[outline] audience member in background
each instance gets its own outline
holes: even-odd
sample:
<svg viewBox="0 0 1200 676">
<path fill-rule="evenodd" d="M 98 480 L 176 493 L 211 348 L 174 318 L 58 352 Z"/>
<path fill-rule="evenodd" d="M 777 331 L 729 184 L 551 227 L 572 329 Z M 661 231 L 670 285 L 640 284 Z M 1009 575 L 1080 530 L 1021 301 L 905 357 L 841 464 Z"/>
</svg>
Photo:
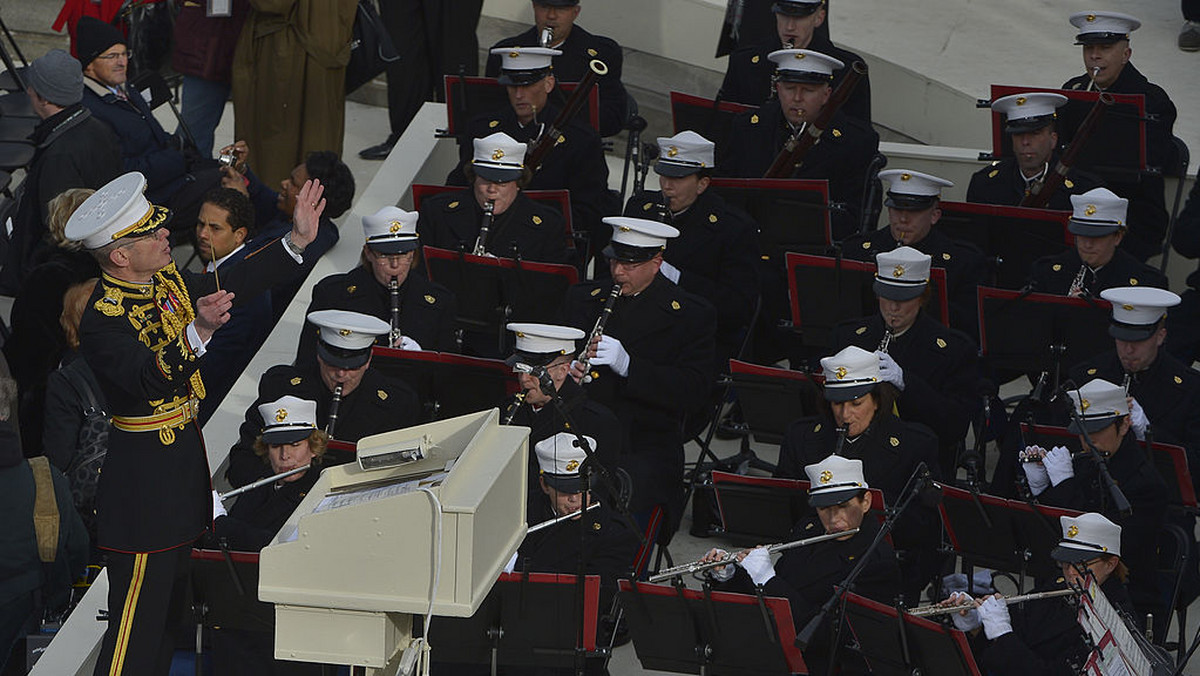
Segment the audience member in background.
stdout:
<svg viewBox="0 0 1200 676">
<path fill-rule="evenodd" d="M 1187 52 L 1200 51 L 1200 0 L 1182 0 L 1182 11 L 1184 18 L 1184 23 L 1179 34 L 1177 43 L 1180 50 Z"/>
<path fill-rule="evenodd" d="M 208 16 L 209 2 L 182 2 L 175 21 L 174 46 L 171 62 L 172 68 L 183 76 L 181 113 L 182 123 L 190 133 L 201 157 L 212 157 L 215 130 L 220 121 L 231 90 L 231 74 L 234 51 L 244 22 L 250 8 L 248 0 L 232 0 L 229 14 L 225 16 Z"/>
<path fill-rule="evenodd" d="M 380 3 L 379 12 L 399 57 L 386 71 L 390 133 L 383 143 L 359 151 L 360 159 L 379 160 L 385 159 L 425 101 L 444 101 L 443 75 L 475 76 L 479 73 L 477 27 L 484 0 L 400 0 Z M 416 67 L 412 64 L 420 64 L 426 67 Z"/>
<path fill-rule="evenodd" d="M 13 645 L 24 632 L 28 623 L 40 616 L 40 609 L 57 607 L 68 600 L 72 582 L 84 570 L 88 549 L 88 539 L 82 523 L 73 506 L 69 485 L 65 477 L 41 457 L 25 460 L 10 412 L 16 398 L 16 384 L 11 379 L 0 379 L 0 509 L 5 516 L 5 527 L 0 530 L 0 672 L 4 669 Z M 42 509 L 36 504 L 42 490 L 50 494 L 48 503 Z M 44 520 L 54 525 L 50 528 L 35 526 L 35 520 Z"/>
<path fill-rule="evenodd" d="M 1200 266 L 1186 278 L 1187 289 L 1181 294 L 1182 303 L 1168 314 L 1167 325 L 1169 332 L 1166 348 L 1169 352 L 1187 364 L 1191 364 L 1200 354 Z M 1190 259 L 1200 258 L 1200 180 L 1193 184 L 1184 206 L 1178 215 L 1172 238 L 1172 246 L 1178 254 Z"/>
<path fill-rule="evenodd" d="M 341 150 L 343 144 L 345 103 L 344 80 L 357 4 L 355 0 L 294 0 L 287 2 L 254 2 L 240 36 L 234 57 L 232 86 L 235 115 L 235 139 L 246 139 L 262 156 L 257 172 L 269 185 L 281 181 L 311 152 L 327 149 Z"/>
<path fill-rule="evenodd" d="M 198 418 L 202 426 L 219 406 L 225 395 L 256 353 L 274 326 L 270 292 L 253 299 L 243 299 L 240 305 L 231 310 L 230 319 L 206 346 L 205 357 L 200 366 L 200 372 L 206 387 L 208 405 L 202 407 Z M 213 190 L 204 198 L 195 227 L 198 254 L 207 272 L 214 273 L 219 281 L 221 270 L 238 263 L 253 250 L 245 245 L 254 233 L 254 211 L 249 199 L 237 190 L 221 187 Z"/>
<path fill-rule="evenodd" d="M 100 270 L 93 257 L 76 243 L 66 239 L 62 232 L 70 216 L 95 190 L 88 188 L 72 188 L 52 200 L 48 222 L 49 234 L 53 247 L 47 250 L 32 269 L 14 300 L 10 316 L 11 333 L 3 348 L 20 391 L 22 412 L 20 423 L 23 446 L 33 452 L 42 449 L 43 408 L 47 375 L 58 366 L 69 343 L 60 324 L 64 294 L 70 286 L 100 275 Z"/>
<path fill-rule="evenodd" d="M 197 214 L 202 196 L 220 181 L 216 161 L 198 155 L 182 136 L 168 134 L 155 118 L 146 101 L 136 90 L 131 91 L 127 84 L 129 49 L 125 39 L 117 28 L 90 17 L 83 17 L 76 26 L 79 58 L 83 68 L 84 82 L 83 103 L 95 117 L 109 125 L 120 143 L 124 171 L 139 171 L 147 178 L 147 200 L 170 208 L 174 218 L 172 223 L 176 228 L 189 229 Z"/>
<path fill-rule="evenodd" d="M 112 131 L 81 104 L 83 93 L 83 76 L 80 63 L 62 50 L 55 49 L 32 62 L 25 71 L 31 105 L 41 121 L 35 128 L 32 139 L 36 151 L 26 170 L 26 176 L 16 191 L 17 208 L 14 215 L 7 261 L 0 272 L 0 285 L 10 295 L 15 293 L 44 250 L 52 245 L 46 237 L 52 199 L 69 188 L 98 188 L 121 173 L 120 147 Z"/>
</svg>

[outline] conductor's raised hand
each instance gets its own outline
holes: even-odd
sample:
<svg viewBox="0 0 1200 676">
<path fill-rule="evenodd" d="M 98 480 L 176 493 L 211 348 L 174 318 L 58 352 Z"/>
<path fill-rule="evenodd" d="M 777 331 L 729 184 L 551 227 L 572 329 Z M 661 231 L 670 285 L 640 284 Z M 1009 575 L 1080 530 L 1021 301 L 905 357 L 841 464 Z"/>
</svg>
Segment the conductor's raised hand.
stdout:
<svg viewBox="0 0 1200 676">
<path fill-rule="evenodd" d="M 293 214 L 293 228 L 291 232 L 292 243 L 302 249 L 315 239 L 321 216 L 326 208 L 326 202 L 323 197 L 324 187 L 318 179 L 309 179 L 303 186 L 297 195 Z"/>
<path fill-rule="evenodd" d="M 197 306 L 195 326 L 201 340 L 207 342 L 215 331 L 229 321 L 235 294 L 229 291 L 219 290 L 211 294 L 202 297 L 197 300 Z"/>
</svg>

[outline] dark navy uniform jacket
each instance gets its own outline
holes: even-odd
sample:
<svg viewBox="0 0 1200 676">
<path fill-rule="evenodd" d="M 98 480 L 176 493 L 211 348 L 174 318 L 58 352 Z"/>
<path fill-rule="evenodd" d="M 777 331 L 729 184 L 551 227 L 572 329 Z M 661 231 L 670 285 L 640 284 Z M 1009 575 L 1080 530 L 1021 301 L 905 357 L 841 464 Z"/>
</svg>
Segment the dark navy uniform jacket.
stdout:
<svg viewBox="0 0 1200 676">
<path fill-rule="evenodd" d="M 485 244 L 487 252 L 500 257 L 551 263 L 566 263 L 568 258 L 567 239 L 563 216 L 551 206 L 533 200 L 519 192 L 511 205 L 501 214 L 495 215 L 489 229 Z M 458 251 L 473 252 L 485 216 L 475 199 L 473 190 L 469 188 L 462 191 L 442 193 L 428 198 L 421 204 L 419 230 L 422 245 Z"/>
</svg>

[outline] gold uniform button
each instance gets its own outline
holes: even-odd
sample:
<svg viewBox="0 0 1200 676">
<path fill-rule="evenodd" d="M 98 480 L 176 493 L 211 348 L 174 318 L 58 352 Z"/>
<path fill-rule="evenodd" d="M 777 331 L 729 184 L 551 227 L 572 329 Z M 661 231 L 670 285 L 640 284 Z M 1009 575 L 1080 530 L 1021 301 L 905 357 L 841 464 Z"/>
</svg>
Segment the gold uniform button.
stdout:
<svg viewBox="0 0 1200 676">
<path fill-rule="evenodd" d="M 942 253 L 942 256 L 943 260 L 947 261 L 951 260 L 951 255 L 948 253 Z"/>
<path fill-rule="evenodd" d="M 451 201 L 447 206 L 448 209 L 455 209 L 460 205 L 460 201 Z"/>
<path fill-rule="evenodd" d="M 756 64 L 760 62 L 760 56 L 756 54 L 757 55 L 753 55 L 751 59 L 751 63 Z"/>
<path fill-rule="evenodd" d="M 500 124 L 500 120 L 493 120 L 488 123 L 489 128 L 495 128 Z"/>
<path fill-rule="evenodd" d="M 994 178 L 999 174 L 999 170 L 992 170 L 988 175 L 989 178 Z"/>
<path fill-rule="evenodd" d="M 357 285 L 349 285 L 346 289 L 347 293 L 351 294 L 355 293 L 357 289 Z"/>
<path fill-rule="evenodd" d="M 862 335 L 868 330 L 868 326 L 862 326 L 855 330 L 856 335 Z"/>
<path fill-rule="evenodd" d="M 1061 271 L 1063 266 L 1057 263 L 1052 266 L 1052 270 L 1055 272 L 1059 272 Z"/>
<path fill-rule="evenodd" d="M 1174 382 L 1178 385 L 1183 383 L 1183 381 L 1181 377 L 1177 375 L 1173 377 Z"/>
<path fill-rule="evenodd" d="M 383 390 L 377 390 L 377 394 L 378 398 L 382 401 L 387 401 L 389 394 Z"/>
<path fill-rule="evenodd" d="M 759 117 L 757 114 L 753 114 L 750 119 L 751 124 L 758 124 L 759 122 Z"/>
<path fill-rule="evenodd" d="M 592 297 L 596 296 L 600 293 L 601 289 L 597 286 L 590 294 Z"/>
<path fill-rule="evenodd" d="M 290 384 L 293 386 L 297 386 L 301 384 L 303 378 L 299 377 L 295 377 L 290 380 Z"/>
<path fill-rule="evenodd" d="M 1137 286 L 1139 282 L 1136 278 L 1130 278 L 1128 283 L 1132 286 Z"/>
<path fill-rule="evenodd" d="M 1072 181 L 1068 179 L 1064 179 L 1063 185 L 1067 188 L 1070 189 L 1074 188 L 1074 184 L 1075 185 Z"/>
<path fill-rule="evenodd" d="M 889 438 L 889 442 L 893 447 L 897 447 L 900 445 L 900 441 L 897 437 L 893 436 Z"/>
<path fill-rule="evenodd" d="M 842 132 L 838 129 L 835 128 L 831 130 L 832 137 L 839 138 L 842 136 Z"/>
<path fill-rule="evenodd" d="M 938 347 L 943 349 L 947 347 L 947 343 L 944 339 L 940 337 L 936 339 L 936 343 Z"/>
<path fill-rule="evenodd" d="M 651 202 L 648 202 L 643 205 L 643 211 L 648 211 L 655 205 Z"/>
<path fill-rule="evenodd" d="M 433 295 L 426 294 L 425 296 L 424 294 L 424 299 L 427 303 L 432 305 L 436 303 L 436 299 Z"/>
<path fill-rule="evenodd" d="M 1093 376 L 1097 373 L 1097 369 L 1095 368 L 1091 368 L 1087 370 L 1087 375 L 1092 376 Z"/>
<path fill-rule="evenodd" d="M 869 241 L 864 241 L 862 244 L 862 248 L 865 250 L 869 250 L 871 247 L 871 242 Z"/>
<path fill-rule="evenodd" d="M 681 309 L 681 306 L 678 301 L 674 300 L 672 302 L 671 300 L 671 305 L 672 309 L 677 310 L 677 311 Z"/>
<path fill-rule="evenodd" d="M 709 222 L 714 224 L 718 222 L 718 217 L 714 214 L 710 214 L 708 218 Z"/>
<path fill-rule="evenodd" d="M 534 215 L 531 220 L 535 225 L 539 225 L 543 222 L 541 218 L 538 216 Z"/>
<path fill-rule="evenodd" d="M 602 527 L 600 523 L 598 522 L 593 522 L 592 527 L 594 531 L 600 531 Z"/>
<path fill-rule="evenodd" d="M 598 53 L 594 48 L 588 48 L 587 52 L 589 56 L 595 57 L 599 54 Z"/>
</svg>

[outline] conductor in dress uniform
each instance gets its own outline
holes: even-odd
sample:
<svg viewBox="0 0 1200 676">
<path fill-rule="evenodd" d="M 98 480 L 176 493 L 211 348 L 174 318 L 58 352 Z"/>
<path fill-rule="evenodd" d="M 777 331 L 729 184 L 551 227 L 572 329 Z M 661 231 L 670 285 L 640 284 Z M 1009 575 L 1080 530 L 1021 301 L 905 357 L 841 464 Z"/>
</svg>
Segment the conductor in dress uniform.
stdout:
<svg viewBox="0 0 1200 676">
<path fill-rule="evenodd" d="M 850 571 L 868 551 L 880 528 L 879 522 L 868 515 L 872 506 L 872 496 L 865 478 L 863 460 L 830 455 L 818 463 L 805 466 L 804 471 L 810 484 L 809 503 L 817 513 L 796 522 L 789 541 L 860 529 L 856 532 L 834 540 L 786 550 L 773 565 L 765 547 L 759 547 L 738 553 L 738 566 L 725 566 L 710 573 L 728 590 L 750 592 L 758 585 L 764 595 L 788 598 L 795 628 L 804 628 L 815 616 Z M 873 551 L 855 583 L 854 592 L 890 606 L 901 590 L 900 570 L 895 552 L 885 539 Z M 831 649 L 835 639 L 836 625 L 826 618 L 803 655 L 811 673 L 825 673 L 833 656 Z M 862 659 L 844 645 L 839 647 L 837 661 L 845 673 L 867 673 Z M 709 561 L 727 558 L 729 553 L 714 548 L 701 560 Z M 849 644 L 849 634 L 843 630 L 843 637 Z"/>
<path fill-rule="evenodd" d="M 1060 446 L 1047 451 L 1039 446 L 1026 447 L 1023 467 L 1031 491 L 1040 503 L 1083 511 L 1099 512 L 1122 527 L 1122 549 L 1130 569 L 1129 589 L 1133 604 L 1142 618 L 1148 613 L 1160 618 L 1165 611 L 1157 579 L 1157 534 L 1164 522 L 1166 506 L 1166 486 L 1147 455 L 1137 444 L 1132 429 L 1129 404 L 1123 387 L 1104 380 L 1095 379 L 1068 393 L 1080 424 L 1074 418 L 1068 428 L 1083 437 L 1084 431 L 1106 460 L 1109 473 L 1132 507 L 1129 515 L 1120 514 L 1085 443 L 1083 453 L 1073 458 L 1069 450 Z"/>
<path fill-rule="evenodd" d="M 684 289 L 708 300 L 717 309 L 717 373 L 727 368 L 728 359 L 736 356 L 750 322 L 759 293 L 758 272 L 759 255 L 757 226 L 747 213 L 728 204 L 710 188 L 714 166 L 715 144 L 693 131 L 684 131 L 674 136 L 657 138 L 659 154 L 654 167 L 661 190 L 644 192 L 631 197 L 625 208 L 626 216 L 659 219 L 679 230 L 679 234 L 664 253 L 660 273 Z"/>
<path fill-rule="evenodd" d="M 826 0 L 778 0 L 771 5 L 777 39 L 741 46 L 730 54 L 725 76 L 718 94 L 718 99 L 753 106 L 761 106 L 773 96 L 773 64 L 768 57 L 771 52 L 781 49 L 807 49 L 825 54 L 840 61 L 848 66 L 863 59 L 855 53 L 836 47 L 829 38 L 828 31 L 818 31 L 827 18 Z M 871 119 L 869 78 L 863 75 L 843 108 L 845 113 L 870 124 Z M 846 73 L 844 69 L 835 74 L 832 87 L 837 87 Z"/>
<path fill-rule="evenodd" d="M 585 386 L 589 396 L 610 409 L 622 422 L 624 453 L 619 464 L 632 478 L 631 511 L 645 518 L 656 504 L 667 506 L 668 534 L 675 530 L 681 517 L 683 490 L 683 430 L 686 417 L 705 407 L 716 377 L 712 370 L 716 313 L 707 301 L 680 288 L 660 273 L 667 241 L 679 235 L 675 228 L 653 221 L 624 217 L 608 217 L 604 222 L 613 228 L 612 241 L 603 253 L 609 262 L 613 288 L 620 286 L 601 336 L 590 336 L 586 346 L 590 366 L 572 364 L 572 376 L 580 380 L 590 371 L 594 379 Z M 570 287 L 564 307 L 566 324 L 586 331 L 593 330 L 613 292 L 607 282 L 592 282 Z"/>
<path fill-rule="evenodd" d="M 1177 117 L 1176 107 L 1163 89 L 1149 81 L 1131 62 L 1130 34 L 1142 24 L 1139 20 L 1126 14 L 1104 11 L 1086 11 L 1073 14 L 1069 20 L 1078 30 L 1074 43 L 1082 46 L 1083 63 L 1087 72 L 1065 82 L 1062 88 L 1067 90 L 1100 91 L 1115 94 L 1140 94 L 1144 96 L 1146 118 L 1145 129 L 1147 165 L 1159 169 L 1161 173 L 1141 172 L 1133 178 L 1113 177 L 1106 180 L 1109 188 L 1130 201 L 1130 233 L 1123 247 L 1141 262 L 1160 252 L 1169 219 L 1165 201 L 1165 183 L 1162 173 L 1173 173 L 1177 168 L 1178 158 L 1173 139 L 1173 125 Z"/>
<path fill-rule="evenodd" d="M 954 627 L 971 634 L 972 650 L 987 673 L 999 676 L 1066 676 L 1081 673 L 1091 651 L 1091 645 L 1077 618 L 1078 610 L 1074 602 L 1066 598 L 1050 598 L 1028 601 L 1011 611 L 1003 598 L 998 595 L 974 600 L 975 608 L 953 615 Z M 1128 546 L 1122 548 L 1122 528 L 1099 513 L 1086 513 L 1077 517 L 1061 516 L 1062 539 L 1051 552 L 1051 557 L 1060 564 L 1062 574 L 1049 583 L 1038 585 L 1034 591 L 1049 591 L 1082 586 L 1087 572 L 1092 575 L 1106 598 L 1118 611 L 1133 613 L 1125 585 L 1128 570 L 1121 557 L 1122 550 L 1129 551 Z M 962 603 L 966 594 L 951 599 L 954 604 Z"/>
<path fill-rule="evenodd" d="M 1104 188 L 1097 188 L 1081 195 L 1071 195 L 1073 210 L 1067 229 L 1074 235 L 1075 247 L 1057 255 L 1044 257 L 1034 262 L 1031 271 L 1029 285 L 1032 291 L 1077 297 L 1085 295 L 1096 296 L 1105 289 L 1120 286 L 1140 286 L 1167 287 L 1167 279 L 1154 268 L 1141 262 L 1119 246 L 1129 230 L 1126 217 L 1129 201 Z"/>
<path fill-rule="evenodd" d="M 474 156 L 463 172 L 471 187 L 464 190 L 437 194 L 426 198 L 421 204 L 419 228 L 422 245 L 471 253 L 481 246 L 486 254 L 501 257 L 552 263 L 566 263 L 568 258 L 567 236 L 563 215 L 553 208 L 531 199 L 521 191 L 531 177 L 524 164 L 528 144 L 518 142 L 501 131 L 484 138 L 473 140 Z M 482 229 L 486 222 L 487 232 Z"/>
<path fill-rule="evenodd" d="M 101 389 L 112 417 L 107 455 L 96 498 L 99 548 L 106 553 L 109 585 L 108 606 L 110 617 L 96 666 L 95 674 L 167 674 L 173 649 L 174 633 L 187 589 L 190 545 L 211 523 L 210 473 L 196 414 L 206 390 L 197 370 L 208 340 L 227 321 L 236 297 L 249 298 L 300 273 L 304 248 L 313 240 L 324 205 L 320 183 L 310 181 L 301 189 L 291 231 L 280 240 L 271 241 L 222 274 L 223 287 L 218 288 L 215 276 L 180 273 L 172 260 L 166 226 L 170 211 L 145 200 L 146 178 L 133 171 L 113 180 L 87 199 L 72 215 L 65 228 L 66 237 L 94 253 L 103 273 L 80 319 L 79 346 Z"/>
<path fill-rule="evenodd" d="M 777 100 L 764 103 L 761 107 L 735 116 L 725 145 L 717 152 L 718 173 L 723 176 L 746 178 L 762 178 L 791 136 L 799 137 L 819 115 L 831 96 L 834 72 L 848 65 L 837 59 L 815 51 L 798 49 L 772 51 L 768 57 L 775 66 L 774 76 Z M 817 144 L 808 152 L 799 168 L 790 174 L 789 178 L 826 179 L 829 183 L 829 200 L 840 205 L 831 215 L 832 238 L 840 240 L 857 231 L 861 220 L 861 205 L 867 169 L 878 148 L 879 136 L 869 124 L 840 110 L 823 131 Z"/>
<path fill-rule="evenodd" d="M 455 322 L 457 303 L 454 294 L 443 286 L 430 281 L 420 269 L 414 269 L 420 249 L 417 212 L 407 212 L 392 205 L 363 218 L 364 243 L 358 266 L 348 272 L 327 276 L 314 286 L 307 314 L 320 310 L 337 309 L 370 315 L 388 323 L 390 329 L 376 337 L 379 345 L 413 350 L 456 351 Z M 300 335 L 296 364 L 310 364 L 316 356 L 320 328 L 307 321 Z M 398 317 L 398 326 L 392 326 L 393 316 Z M 390 288 L 395 280 L 396 294 Z"/>
<path fill-rule="evenodd" d="M 515 335 L 514 353 L 506 360 L 517 375 L 520 390 L 504 413 L 513 415 L 507 424 L 529 427 L 532 446 L 559 433 L 574 430 L 591 438 L 592 449 L 605 468 L 614 473 L 621 457 L 622 439 L 620 422 L 608 408 L 592 400 L 582 386 L 569 377 L 570 364 L 575 354 L 576 344 L 586 336 L 583 331 L 572 327 L 532 323 L 509 323 L 506 328 Z M 530 497 L 528 514 L 537 514 L 535 507 L 542 502 L 542 491 L 538 483 L 539 467 L 536 456 L 530 456 Z M 554 390 L 548 393 L 544 388 L 541 376 L 544 371 Z M 553 400 L 560 396 L 562 405 L 570 419 L 570 424 Z"/>
<path fill-rule="evenodd" d="M 879 356 L 872 352 L 851 346 L 821 360 L 825 381 L 824 396 L 830 403 L 831 416 L 802 418 L 790 424 L 783 437 L 775 477 L 805 479 L 804 467 L 820 461 L 832 452 L 846 458 L 863 460 L 864 476 L 871 485 L 881 490 L 888 505 L 899 504 L 908 481 L 920 464 L 925 463 L 934 477 L 939 476 L 937 437 L 924 425 L 899 419 L 892 413 L 898 391 L 882 378 Z M 908 552 L 904 561 L 905 595 L 913 603 L 930 579 L 937 573 L 939 559 L 935 553 L 941 531 L 936 510 L 915 502 L 897 523 L 893 538 L 897 548 Z"/>
<path fill-rule="evenodd" d="M 1029 92 L 1002 97 L 991 103 L 992 111 L 1005 115 L 1004 131 L 1011 136 L 1012 156 L 995 161 L 973 174 L 967 192 L 967 202 L 1013 206 L 1021 206 L 1024 201 L 1039 193 L 1058 161 L 1056 150 L 1058 141 L 1056 109 L 1067 103 L 1068 99 L 1064 95 L 1045 92 Z M 1044 208 L 1063 211 L 1071 210 L 1069 196 L 1086 192 L 1101 185 L 1099 178 L 1072 168 Z"/>
<path fill-rule="evenodd" d="M 879 252 L 891 251 L 900 246 L 909 246 L 929 255 L 933 266 L 945 269 L 951 326 L 971 336 L 978 336 L 977 287 L 983 281 L 987 266 L 984 256 L 973 244 L 953 238 L 935 227 L 941 216 L 939 205 L 942 189 L 954 186 L 951 181 L 924 173 L 905 169 L 879 171 L 879 178 L 889 184 L 884 204 L 887 208 L 889 225 L 864 235 L 852 237 L 843 242 L 842 256 L 872 263 Z"/>
<path fill-rule="evenodd" d="M 551 61 L 562 54 L 561 50 L 536 47 L 512 47 L 492 50 L 501 60 L 499 83 L 506 86 L 510 106 L 475 118 L 468 123 L 466 136 L 470 139 L 483 138 L 501 131 L 517 141 L 534 147 L 559 114 L 561 107 L 549 98 L 558 82 Z M 600 137 L 587 121 L 576 117 L 561 130 L 559 137 L 538 168 L 529 168 L 535 172 L 526 187 L 532 190 L 569 189 L 575 228 L 593 233 L 593 245 L 599 247 L 605 240 L 596 239 L 597 235 L 608 236 L 599 226 L 601 216 L 620 208 L 608 194 L 608 172 Z M 459 148 L 460 164 L 445 180 L 448 185 L 469 185 L 464 171 L 474 157 L 474 147 L 464 139 Z"/>
<path fill-rule="evenodd" d="M 610 38 L 590 33 L 576 23 L 581 11 L 579 0 L 532 0 L 535 25 L 518 35 L 503 39 L 493 45 L 485 67 L 487 77 L 499 77 L 502 69 L 501 54 L 511 47 L 548 47 L 561 52 L 553 58 L 553 66 L 557 79 L 563 82 L 580 82 L 589 71 L 591 61 L 600 60 L 607 68 L 607 74 L 598 80 L 600 135 L 607 137 L 619 133 L 624 127 L 629 111 L 628 95 L 621 81 L 623 61 L 622 47 Z M 549 44 L 541 45 L 541 39 L 548 28 L 550 37 Z"/>
<path fill-rule="evenodd" d="M 226 476 L 232 486 L 242 486 L 256 479 L 261 467 L 261 461 L 255 451 L 255 440 L 265 423 L 259 412 L 262 404 L 289 395 L 316 402 L 318 426 L 334 440 L 354 443 L 363 437 L 407 427 L 418 423 L 422 415 L 417 394 L 404 382 L 387 376 L 370 367 L 372 347 L 380 335 L 387 335 L 389 326 L 377 317 L 341 310 L 322 310 L 308 314 L 308 321 L 319 327 L 320 334 L 315 359 L 303 364 L 274 366 L 265 372 L 259 381 L 259 396 L 247 411 L 239 432 L 239 441 L 231 448 Z M 326 460 L 327 464 L 352 459 L 331 457 Z"/>
<path fill-rule="evenodd" d="M 902 419 L 925 425 L 937 434 L 939 442 L 939 461 L 943 476 L 954 476 L 957 451 L 975 414 L 979 387 L 978 348 L 965 334 L 941 324 L 923 311 L 931 294 L 928 280 L 931 260 L 929 255 L 906 246 L 890 252 L 881 252 L 876 256 L 877 272 L 873 284 L 880 312 L 867 318 L 842 323 L 833 330 L 833 349 L 839 350 L 851 345 L 876 353 L 880 363 L 880 377 L 898 390 L 897 409 Z"/>
</svg>

